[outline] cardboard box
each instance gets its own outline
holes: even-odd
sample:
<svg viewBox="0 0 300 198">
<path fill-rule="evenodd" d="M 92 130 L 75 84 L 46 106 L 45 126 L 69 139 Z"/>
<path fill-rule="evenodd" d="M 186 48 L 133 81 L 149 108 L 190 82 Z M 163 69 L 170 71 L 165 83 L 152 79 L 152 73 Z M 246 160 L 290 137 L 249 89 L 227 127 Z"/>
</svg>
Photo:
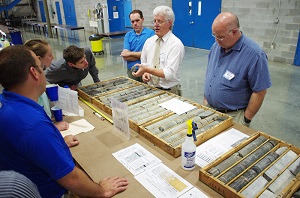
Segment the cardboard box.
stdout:
<svg viewBox="0 0 300 198">
<path fill-rule="evenodd" d="M 284 142 L 274 137 L 272 137 L 262 132 L 258 132 L 217 159 L 213 162 L 203 168 L 199 172 L 199 180 L 206 184 L 213 189 L 223 196 L 233 198 L 242 197 L 246 197 L 242 194 L 245 189 L 262 176 L 265 178 L 265 174 L 267 170 L 279 161 L 287 152 L 291 151 L 296 154 L 296 159 L 291 158 L 291 162 L 284 166 L 284 167 L 274 178 L 267 181 L 265 186 L 261 185 L 262 189 L 256 194 L 252 197 L 258 197 L 273 184 L 280 175 L 283 175 L 283 172 L 288 169 L 289 166 L 299 159 L 300 149 L 294 146 Z M 235 180 L 252 168 L 255 164 L 259 162 L 270 153 L 275 151 L 282 147 L 287 147 L 287 150 L 276 159 L 269 165 L 265 168 L 251 180 L 243 187 L 237 191 L 230 186 Z M 229 170 L 242 162 L 247 157 L 252 154 L 260 148 L 270 140 L 278 142 L 279 143 L 269 151 L 262 156 L 240 173 L 231 180 L 225 184 L 225 183 L 219 180 L 220 177 Z M 238 161 L 224 170 L 219 174 L 214 176 L 208 171 L 215 167 L 247 145 L 260 136 L 264 136 L 267 140 L 263 144 L 258 146 L 248 154 Z M 289 197 L 299 188 L 300 182 L 300 177 L 298 173 L 293 179 L 284 186 L 282 191 L 275 196 L 280 197 Z"/>
</svg>

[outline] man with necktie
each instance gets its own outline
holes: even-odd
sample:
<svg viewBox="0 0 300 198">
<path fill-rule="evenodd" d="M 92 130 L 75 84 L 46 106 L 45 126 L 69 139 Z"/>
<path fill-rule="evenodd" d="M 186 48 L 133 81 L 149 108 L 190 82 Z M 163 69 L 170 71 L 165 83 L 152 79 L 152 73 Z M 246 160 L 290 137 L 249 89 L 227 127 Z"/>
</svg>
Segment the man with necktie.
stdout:
<svg viewBox="0 0 300 198">
<path fill-rule="evenodd" d="M 146 40 L 142 51 L 141 58 L 141 64 L 135 64 L 138 66 L 138 70 L 132 73 L 133 76 L 142 76 L 142 80 L 150 85 L 160 89 L 165 90 L 178 95 L 181 95 L 180 77 L 179 67 L 182 62 L 185 53 L 183 43 L 172 33 L 172 29 L 174 22 L 175 18 L 173 10 L 167 6 L 158 6 L 153 10 L 154 19 L 153 21 L 155 33 L 156 35 Z"/>
</svg>

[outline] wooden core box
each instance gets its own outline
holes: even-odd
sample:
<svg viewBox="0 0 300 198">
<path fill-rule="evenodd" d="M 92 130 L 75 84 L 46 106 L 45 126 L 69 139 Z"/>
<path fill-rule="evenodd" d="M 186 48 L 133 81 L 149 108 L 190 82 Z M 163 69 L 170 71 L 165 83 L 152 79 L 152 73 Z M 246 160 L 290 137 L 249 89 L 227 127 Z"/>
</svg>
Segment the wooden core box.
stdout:
<svg viewBox="0 0 300 198">
<path fill-rule="evenodd" d="M 237 146 L 226 153 L 210 164 L 199 170 L 199 179 L 223 196 L 232 198 L 239 197 L 291 197 L 294 192 L 299 189 L 300 183 L 300 150 L 299 148 L 284 142 L 276 138 L 270 136 L 262 132 L 258 132 Z"/>
<path fill-rule="evenodd" d="M 112 116 L 112 109 L 110 103 L 110 98 L 114 98 L 126 104 L 128 109 L 129 123 L 130 128 L 139 133 L 151 142 L 155 144 L 163 150 L 175 157 L 181 156 L 181 145 L 186 137 L 187 129 L 186 121 L 190 119 L 196 120 L 198 125 L 196 146 L 200 144 L 228 128 L 232 125 L 232 118 L 227 115 L 198 104 L 188 99 L 150 86 L 122 76 L 116 78 L 81 87 L 78 91 L 79 96 L 91 103 L 98 108 Z M 171 111 L 163 108 L 159 104 L 174 98 L 176 98 L 197 107 L 195 109 L 181 115 L 178 115 Z"/>
</svg>

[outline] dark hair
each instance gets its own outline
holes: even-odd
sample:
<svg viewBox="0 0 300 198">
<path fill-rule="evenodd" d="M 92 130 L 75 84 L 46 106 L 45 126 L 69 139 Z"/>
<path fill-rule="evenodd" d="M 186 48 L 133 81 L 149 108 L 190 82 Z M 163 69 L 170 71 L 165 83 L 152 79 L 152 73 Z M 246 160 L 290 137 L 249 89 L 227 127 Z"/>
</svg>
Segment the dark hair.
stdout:
<svg viewBox="0 0 300 198">
<path fill-rule="evenodd" d="M 42 58 L 46 55 L 47 51 L 47 50 L 46 46 L 50 44 L 45 40 L 39 39 L 32 39 L 25 42 L 26 47 L 27 46 L 38 56 L 42 57 Z"/>
<path fill-rule="evenodd" d="M 75 64 L 81 59 L 83 58 L 85 54 L 84 49 L 85 48 L 80 48 L 74 45 L 72 45 L 63 50 L 63 57 L 67 63 L 68 62 Z"/>
<path fill-rule="evenodd" d="M 235 18 L 236 18 L 235 22 L 234 22 L 237 28 L 240 28 L 240 25 L 239 20 L 237 16 L 237 15 L 234 14 Z"/>
<path fill-rule="evenodd" d="M 13 45 L 15 46 L 11 46 L 7 47 L 0 51 L 0 84 L 6 89 L 10 89 L 16 86 L 25 82 L 27 78 L 29 71 L 30 67 L 34 67 L 37 68 L 41 73 L 41 71 L 37 65 L 36 66 L 36 61 L 33 56 L 31 51 L 27 46 L 21 45 Z"/>
<path fill-rule="evenodd" d="M 143 14 L 141 10 L 132 10 L 134 11 L 130 12 L 129 17 L 130 19 L 130 15 L 133 14 L 138 13 L 139 14 L 141 19 L 143 18 Z"/>
</svg>

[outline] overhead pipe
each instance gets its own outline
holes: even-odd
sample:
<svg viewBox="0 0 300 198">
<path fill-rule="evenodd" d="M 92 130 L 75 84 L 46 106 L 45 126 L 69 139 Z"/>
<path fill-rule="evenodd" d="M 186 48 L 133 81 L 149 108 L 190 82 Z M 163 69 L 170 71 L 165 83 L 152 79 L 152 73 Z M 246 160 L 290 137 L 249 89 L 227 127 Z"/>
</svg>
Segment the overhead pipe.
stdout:
<svg viewBox="0 0 300 198">
<path fill-rule="evenodd" d="M 21 0 L 14 0 L 13 2 L 8 5 L 4 7 L 0 7 L 0 12 L 4 11 L 5 10 L 10 10 L 11 9 L 18 4 Z"/>
</svg>

